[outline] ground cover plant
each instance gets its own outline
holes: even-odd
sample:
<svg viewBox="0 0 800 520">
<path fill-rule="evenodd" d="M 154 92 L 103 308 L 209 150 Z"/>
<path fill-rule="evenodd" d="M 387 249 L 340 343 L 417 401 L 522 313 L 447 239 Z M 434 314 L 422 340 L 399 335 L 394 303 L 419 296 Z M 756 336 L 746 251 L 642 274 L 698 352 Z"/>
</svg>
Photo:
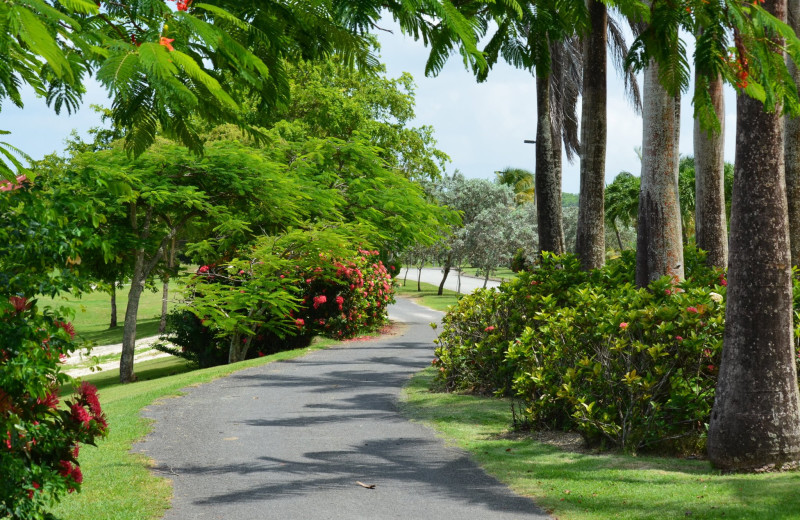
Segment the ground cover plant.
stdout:
<svg viewBox="0 0 800 520">
<path fill-rule="evenodd" d="M 651 450 L 682 453 L 702 453 L 713 400 L 724 331 L 726 284 L 724 272 L 705 266 L 703 255 L 691 249 L 686 254 L 687 280 L 676 286 L 666 277 L 641 290 L 633 286 L 634 258 L 630 252 L 611 262 L 602 270 L 584 272 L 574 257 L 546 255 L 539 270 L 520 274 L 519 278 L 495 291 L 480 291 L 462 298 L 445 318 L 434 362 L 439 370 L 438 379 L 445 389 L 513 396 L 523 400 L 526 419 L 540 428 L 578 430 L 592 445 L 603 445 L 632 452 Z"/>
<path fill-rule="evenodd" d="M 800 510 L 800 496 L 796 491 L 800 481 L 799 472 L 734 475 L 727 475 L 713 469 L 707 461 L 688 458 L 672 458 L 641 455 L 634 456 L 613 452 L 599 453 L 583 449 L 573 450 L 556 447 L 565 439 L 553 437 L 541 442 L 535 433 L 520 433 L 512 429 L 509 411 L 513 399 L 430 391 L 439 369 L 433 367 L 413 377 L 404 394 L 402 410 L 408 416 L 431 426 L 448 441 L 464 450 L 488 472 L 522 495 L 531 497 L 541 507 L 560 520 L 606 520 L 610 519 L 657 520 L 668 518 L 767 520 L 797 518 Z"/>
</svg>

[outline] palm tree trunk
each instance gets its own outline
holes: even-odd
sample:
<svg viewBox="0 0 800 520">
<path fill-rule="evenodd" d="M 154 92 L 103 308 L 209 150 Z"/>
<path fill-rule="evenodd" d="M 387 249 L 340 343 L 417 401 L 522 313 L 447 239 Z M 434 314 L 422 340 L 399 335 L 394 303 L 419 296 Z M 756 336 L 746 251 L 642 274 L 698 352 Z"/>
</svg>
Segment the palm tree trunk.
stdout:
<svg viewBox="0 0 800 520">
<path fill-rule="evenodd" d="M 787 116 L 785 122 L 785 129 L 786 133 L 785 140 L 786 182 L 789 217 L 789 224 L 791 255 L 792 266 L 800 266 L 800 118 L 791 118 Z M 788 21 L 796 33 L 800 33 L 800 2 L 794 1 L 788 3 Z M 788 60 L 790 70 L 796 83 L 800 88 L 800 72 L 792 60 Z"/>
<path fill-rule="evenodd" d="M 580 189 L 576 251 L 584 270 L 600 268 L 605 264 L 605 228 L 604 205 L 605 169 L 607 130 L 606 111 L 607 101 L 607 13 L 605 5 L 597 0 L 587 0 L 592 25 L 591 32 L 584 41 L 584 58 L 581 131 Z"/>
<path fill-rule="evenodd" d="M 726 268 L 728 261 L 728 240 L 724 185 L 724 131 L 725 119 L 723 86 L 722 77 L 718 77 L 709 81 L 709 91 L 720 126 L 718 133 L 701 129 L 699 120 L 694 121 L 694 140 L 696 187 L 695 233 L 697 246 L 707 252 L 707 265 Z"/>
<path fill-rule="evenodd" d="M 678 187 L 678 176 L 679 154 L 678 148 L 679 126 L 679 101 L 664 89 L 658 80 L 658 64 L 652 62 L 644 71 L 643 122 L 643 152 L 638 221 L 636 280 L 638 286 L 643 287 L 665 275 L 670 276 L 676 283 L 684 278 L 682 231 Z"/>
<path fill-rule="evenodd" d="M 561 205 L 561 171 L 555 157 L 550 105 L 550 82 L 547 76 L 536 75 L 537 93 L 537 135 L 536 144 L 535 191 L 537 195 L 537 215 L 540 251 L 548 251 L 557 254 L 563 254 L 565 249 Z"/>
<path fill-rule="evenodd" d="M 740 93 L 737 99 L 737 119 L 735 173 L 731 214 L 731 229 L 725 333 L 722 357 L 707 442 L 709 458 L 714 465 L 725 470 L 748 471 L 797 466 L 800 461 L 800 405 L 795 364 L 788 213 L 785 185 L 782 120 L 777 113 L 765 113 L 762 103 Z M 785 19 L 787 0 L 767 0 L 765 7 L 778 17 Z"/>
</svg>

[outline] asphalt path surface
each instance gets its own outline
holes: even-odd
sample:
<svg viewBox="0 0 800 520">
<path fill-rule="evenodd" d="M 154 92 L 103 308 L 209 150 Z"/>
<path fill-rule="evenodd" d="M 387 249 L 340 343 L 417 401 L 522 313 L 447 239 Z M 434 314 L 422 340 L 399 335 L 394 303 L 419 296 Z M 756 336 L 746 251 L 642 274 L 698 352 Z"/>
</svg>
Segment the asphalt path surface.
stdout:
<svg viewBox="0 0 800 520">
<path fill-rule="evenodd" d="M 400 278 L 406 279 L 409 284 L 416 282 L 419 276 L 420 281 L 426 283 L 438 286 L 441 282 L 443 276 L 443 272 L 441 268 L 423 268 L 420 274 L 420 270 L 416 268 L 404 268 L 400 274 Z M 482 288 L 484 283 L 483 279 L 470 276 L 462 275 L 460 293 L 470 293 L 478 288 Z M 458 272 L 451 270 L 445 282 L 445 288 L 454 291 L 458 291 Z M 500 282 L 488 280 L 486 287 L 496 287 L 500 285 Z"/>
<path fill-rule="evenodd" d="M 408 420 L 398 412 L 398 394 L 411 375 L 431 363 L 435 333 L 428 324 L 441 318 L 441 314 L 402 299 L 389 309 L 391 318 L 398 323 L 393 334 L 367 341 L 350 342 L 293 360 L 244 370 L 214 382 L 189 389 L 182 398 L 165 400 L 146 409 L 145 415 L 156 420 L 154 432 L 135 448 L 155 460 L 154 471 L 174 481 L 174 499 L 165 519 L 498 519 L 549 519 L 531 500 L 517 496 L 470 461 L 466 453 L 446 444 L 427 427 Z M 357 482 L 376 486 L 369 490 Z"/>
</svg>

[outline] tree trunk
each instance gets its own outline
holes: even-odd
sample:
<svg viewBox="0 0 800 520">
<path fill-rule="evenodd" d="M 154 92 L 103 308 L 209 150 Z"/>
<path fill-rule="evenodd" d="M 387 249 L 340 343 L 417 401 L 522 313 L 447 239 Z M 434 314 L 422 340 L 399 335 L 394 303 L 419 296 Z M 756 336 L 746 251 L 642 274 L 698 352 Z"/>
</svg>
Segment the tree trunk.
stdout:
<svg viewBox="0 0 800 520">
<path fill-rule="evenodd" d="M 443 277 L 441 282 L 438 288 L 438 292 L 436 293 L 440 296 L 443 295 L 443 291 L 445 283 L 450 271 L 452 262 L 451 255 L 448 255 L 445 261 L 443 268 Z"/>
<path fill-rule="evenodd" d="M 782 121 L 777 113 L 766 114 L 758 101 L 741 94 L 737 98 L 736 157 L 731 219 L 731 235 L 724 346 L 707 442 L 709 458 L 714 465 L 725 470 L 748 471 L 797 467 L 800 458 L 800 412 L 793 340 L 793 321 L 788 212 L 786 197 Z M 764 6 L 780 19 L 785 19 L 786 0 L 767 0 Z"/>
<path fill-rule="evenodd" d="M 536 151 L 535 180 L 535 190 L 537 198 L 537 215 L 540 251 L 548 251 L 558 254 L 564 254 L 564 239 L 561 204 L 561 172 L 557 165 L 554 149 L 550 103 L 550 86 L 549 77 L 537 75 L 536 79 L 537 91 L 537 128 Z"/>
<path fill-rule="evenodd" d="M 461 280 L 462 270 L 459 266 L 458 273 L 457 293 L 459 295 L 460 295 L 461 285 Z"/>
<path fill-rule="evenodd" d="M 116 281 L 113 280 L 110 294 L 111 300 L 111 310 L 110 323 L 109 328 L 115 328 L 118 326 L 117 315 L 116 287 Z"/>
<path fill-rule="evenodd" d="M 165 276 L 163 282 L 162 303 L 160 323 L 158 331 L 160 335 L 166 331 L 166 326 L 168 307 L 168 297 L 169 291 L 168 291 L 170 275 L 169 274 Z M 168 262 L 168 267 L 170 271 L 174 268 L 176 241 L 173 237 L 170 247 Z"/>
<path fill-rule="evenodd" d="M 613 227 L 619 246 L 621 252 L 624 251 L 624 248 L 620 233 L 617 226 L 615 222 L 614 221 L 613 226 Z"/>
<path fill-rule="evenodd" d="M 671 277 L 676 283 L 684 278 L 682 231 L 678 189 L 678 175 L 679 155 L 678 148 L 679 126 L 679 100 L 667 93 L 658 81 L 658 65 L 652 62 L 644 71 L 642 168 L 638 220 L 636 282 L 641 288 L 666 275 Z"/>
<path fill-rule="evenodd" d="M 421 264 L 418 269 L 418 278 L 417 283 L 418 281 L 417 288 L 418 292 L 421 292 L 421 274 L 423 266 L 422 264 Z"/>
<path fill-rule="evenodd" d="M 576 252 L 580 260 L 582 269 L 587 270 L 603 267 L 605 261 L 605 226 L 604 203 L 605 169 L 607 130 L 606 114 L 607 98 L 607 13 L 605 5 L 597 0 L 586 0 L 592 23 L 591 31 L 583 42 L 584 62 L 580 145 L 581 145 L 580 178 L 580 185 Z"/>
<path fill-rule="evenodd" d="M 161 314 L 158 331 L 159 334 L 163 334 L 166 329 L 166 322 L 168 302 L 169 286 L 168 278 L 163 281 L 162 298 Z"/>
<path fill-rule="evenodd" d="M 135 381 L 134 364 L 135 343 L 139 303 L 141 295 L 144 289 L 146 277 L 144 263 L 144 252 L 138 251 L 136 257 L 126 309 L 125 315 L 123 335 L 122 349 L 120 361 L 120 383 L 127 383 Z"/>
<path fill-rule="evenodd" d="M 728 240 L 724 186 L 724 133 L 725 119 L 723 85 L 721 76 L 709 81 L 709 91 L 720 126 L 719 134 L 701 129 L 698 119 L 694 123 L 694 146 L 696 181 L 696 198 L 695 227 L 696 243 L 699 248 L 707 252 L 707 265 L 726 269 L 728 261 Z"/>
<path fill-rule="evenodd" d="M 791 255 L 792 266 L 800 266 L 800 118 L 791 118 L 787 116 L 785 122 L 785 138 L 786 182 L 789 217 L 789 224 Z M 788 21 L 796 33 L 800 33 L 800 2 L 794 1 L 788 3 Z M 789 59 L 789 68 L 796 83 L 800 88 L 800 72 L 791 59 Z"/>
<path fill-rule="evenodd" d="M 792 293 L 784 165 L 780 151 L 783 144 L 778 115 L 763 113 L 761 103 L 740 95 L 737 101 L 737 151 L 731 222 L 731 243 L 728 279 L 728 296 L 723 354 L 708 438 L 709 457 L 716 466 L 730 470 L 752 470 L 766 466 L 792 465 L 800 459 L 800 404 L 798 398 L 792 332 Z"/>
<path fill-rule="evenodd" d="M 483 288 L 485 289 L 487 287 L 488 281 L 490 274 L 490 270 L 486 268 L 485 273 Z"/>
</svg>

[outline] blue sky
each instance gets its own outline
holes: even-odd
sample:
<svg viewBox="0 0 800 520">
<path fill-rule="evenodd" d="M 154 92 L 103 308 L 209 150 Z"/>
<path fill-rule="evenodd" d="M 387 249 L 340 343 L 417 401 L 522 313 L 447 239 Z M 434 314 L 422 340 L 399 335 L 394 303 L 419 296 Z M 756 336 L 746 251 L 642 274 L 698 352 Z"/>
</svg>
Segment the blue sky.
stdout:
<svg viewBox="0 0 800 520">
<path fill-rule="evenodd" d="M 426 78 L 423 71 L 428 52 L 422 44 L 402 35 L 395 24 L 385 18 L 380 26 L 393 30 L 392 34 L 381 31 L 378 35 L 382 47 L 381 56 L 390 76 L 395 77 L 404 72 L 412 73 L 416 82 L 416 118 L 413 125 L 433 125 L 440 148 L 452 157 L 447 172 L 457 169 L 469 177 L 493 178 L 494 172 L 508 166 L 534 169 L 534 146 L 522 143 L 524 139 L 534 139 L 536 130 L 535 80 L 530 74 L 501 63 L 494 69 L 485 83 L 479 84 L 465 68 L 459 55 L 453 56 L 438 77 Z M 109 104 L 104 91 L 93 81 L 87 85 L 84 107 L 76 114 L 58 116 L 30 92 L 25 97 L 25 107 L 22 111 L 5 101 L 0 114 L 0 128 L 13 133 L 4 140 L 36 158 L 63 149 L 63 142 L 74 128 L 84 137 L 90 127 L 100 125 L 99 117 L 89 107 L 90 103 Z M 638 175 L 640 166 L 633 148 L 641 145 L 642 122 L 624 99 L 621 81 L 612 73 L 609 84 L 607 182 L 623 169 Z M 726 160 L 733 163 L 735 119 L 735 102 L 732 89 L 726 91 Z M 681 134 L 681 154 L 692 154 L 692 128 L 690 95 L 683 98 Z M 575 193 L 579 192 L 579 164 L 564 162 L 563 191 Z"/>
</svg>

